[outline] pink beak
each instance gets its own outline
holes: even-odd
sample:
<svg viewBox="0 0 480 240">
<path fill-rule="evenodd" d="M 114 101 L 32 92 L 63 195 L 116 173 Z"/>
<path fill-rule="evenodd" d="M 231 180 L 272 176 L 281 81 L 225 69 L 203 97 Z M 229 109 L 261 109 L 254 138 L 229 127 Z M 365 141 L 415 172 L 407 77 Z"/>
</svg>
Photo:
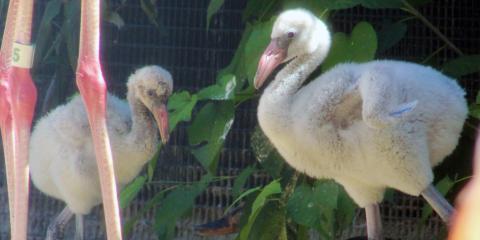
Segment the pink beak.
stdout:
<svg viewBox="0 0 480 240">
<path fill-rule="evenodd" d="M 272 40 L 260 58 L 256 74 L 254 80 L 254 85 L 257 90 L 263 85 L 265 81 L 274 69 L 280 64 L 284 61 L 287 56 L 287 49 L 279 47 L 277 43 L 277 39 L 272 39 Z"/>
<path fill-rule="evenodd" d="M 168 112 L 167 108 L 165 104 L 159 104 L 158 106 L 154 106 L 152 109 L 152 113 L 157 123 L 161 138 L 162 143 L 165 144 L 168 142 L 169 138 L 169 129 Z"/>
</svg>

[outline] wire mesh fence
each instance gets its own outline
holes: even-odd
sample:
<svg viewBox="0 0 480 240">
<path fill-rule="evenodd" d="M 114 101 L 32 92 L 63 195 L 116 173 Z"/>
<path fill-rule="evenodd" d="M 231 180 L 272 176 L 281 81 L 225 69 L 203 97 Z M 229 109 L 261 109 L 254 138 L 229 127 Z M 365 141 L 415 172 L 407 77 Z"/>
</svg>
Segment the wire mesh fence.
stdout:
<svg viewBox="0 0 480 240">
<path fill-rule="evenodd" d="M 170 71 L 175 81 L 175 89 L 195 90 L 214 83 L 217 71 L 228 65 L 239 42 L 243 28 L 242 15 L 247 0 L 228 0 L 212 20 L 210 28 L 206 29 L 206 10 L 210 0 L 157 0 L 158 27 L 153 24 L 135 0 L 118 10 L 126 24 L 120 31 L 112 24 L 103 22 L 102 59 L 105 75 L 110 91 L 124 97 L 126 77 L 137 67 L 149 64 L 158 64 Z M 476 0 L 439 0 L 420 8 L 420 12 L 465 53 L 480 53 L 480 3 Z M 176 182 L 191 182 L 199 180 L 205 172 L 187 149 L 186 124 L 180 124 L 171 136 L 171 141 L 163 152 L 156 171 L 155 181 L 159 184 L 153 184 L 144 189 L 130 207 L 123 211 L 124 219 L 134 216 L 155 193 Z M 425 228 L 417 229 L 423 203 L 422 199 L 397 194 L 393 203 L 384 203 L 382 211 L 386 236 L 395 239 L 440 239 L 445 230 L 438 217 L 429 218 Z M 256 99 L 239 106 L 235 115 L 235 122 L 222 151 L 218 169 L 218 175 L 235 176 L 244 168 L 255 161 L 250 145 L 250 134 L 256 123 Z M 233 185 L 233 178 L 213 183 L 196 201 L 196 206 L 191 216 L 177 223 L 177 239 L 203 239 L 194 235 L 192 226 L 222 217 L 224 209 L 233 201 L 230 190 Z M 380 57 L 417 61 L 423 59 L 445 45 L 429 28 L 415 20 L 409 20 L 407 36 L 394 47 L 383 53 Z M 32 187 L 30 200 L 29 239 L 43 239 L 49 223 L 65 204 L 47 197 Z M 400 10 L 374 10 L 359 7 L 335 13 L 332 17 L 332 30 L 349 32 L 356 23 L 365 20 L 371 22 L 377 30 L 386 19 L 398 20 L 404 16 Z M 0 184 L 0 204 L 0 240 L 9 239 L 8 211 L 4 170 L 2 161 Z M 86 219 L 86 239 L 105 239 L 102 211 L 98 206 Z M 132 236 L 126 239 L 156 239 L 152 228 L 154 213 L 149 211 L 138 223 Z M 474 99 L 480 83 L 478 74 L 464 78 L 460 82 L 466 90 L 470 100 Z M 363 218 L 359 215 L 349 231 L 343 237 L 365 234 Z M 264 185 L 269 179 L 267 175 L 259 174 L 249 179 L 248 186 Z M 451 49 L 446 48 L 439 53 L 440 62 L 457 55 Z M 37 3 L 37 14 L 43 10 L 45 0 Z M 48 81 L 36 81 L 41 83 L 39 89 L 43 92 Z M 73 223 L 67 231 L 73 232 Z M 46 70 L 45 76 L 51 77 Z"/>
</svg>

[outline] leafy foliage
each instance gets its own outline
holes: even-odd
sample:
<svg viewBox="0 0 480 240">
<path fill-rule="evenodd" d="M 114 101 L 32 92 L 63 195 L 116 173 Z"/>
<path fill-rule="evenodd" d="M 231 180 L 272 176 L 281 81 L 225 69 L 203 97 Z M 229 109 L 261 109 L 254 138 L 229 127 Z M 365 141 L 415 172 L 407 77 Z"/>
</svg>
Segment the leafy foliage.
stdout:
<svg viewBox="0 0 480 240">
<path fill-rule="evenodd" d="M 186 215 L 193 206 L 195 198 L 203 191 L 214 178 L 222 148 L 234 121 L 236 108 L 243 102 L 258 96 L 252 85 L 259 57 L 270 40 L 271 28 L 279 12 L 291 8 L 303 7 L 309 9 L 319 17 L 327 21 L 332 12 L 359 6 L 372 9 L 393 8 L 404 8 L 424 4 L 430 0 L 272 0 L 257 1 L 249 0 L 243 14 L 245 26 L 238 48 L 229 65 L 218 73 L 216 83 L 201 89 L 195 94 L 184 91 L 173 94 L 169 101 L 168 107 L 170 114 L 170 132 L 181 122 L 191 122 L 187 129 L 188 142 L 191 146 L 191 152 L 207 172 L 199 182 L 188 185 L 174 186 L 157 193 L 147 204 L 140 214 L 127 221 L 124 229 L 128 233 L 142 214 L 152 209 L 156 209 L 154 229 L 158 234 L 159 239 L 173 239 L 176 220 Z M 247 168 L 236 177 L 232 192 L 237 201 L 245 201 L 246 215 L 238 239 L 308 239 L 308 229 L 316 229 L 324 239 L 335 239 L 341 231 L 350 225 L 356 206 L 341 187 L 332 181 L 314 181 L 300 175 L 301 182 L 297 184 L 297 174 L 286 164 L 258 127 L 252 133 L 252 148 L 259 163 Z M 49 0 L 40 27 L 42 33 L 37 40 L 37 52 L 35 60 L 35 69 L 40 69 L 47 64 L 69 63 L 71 69 L 75 69 L 78 52 L 79 0 L 69 1 Z M 318 72 L 324 72 L 340 62 L 364 62 L 374 59 L 376 54 L 381 54 L 399 42 L 406 34 L 407 26 L 404 22 L 384 22 L 380 31 L 376 32 L 372 25 L 367 22 L 358 22 L 350 33 L 337 32 L 333 34 L 332 48 L 327 58 Z M 120 198 L 122 207 L 127 206 L 143 187 L 151 183 L 158 158 L 158 152 L 148 165 L 146 174 L 138 177 L 122 191 Z M 445 63 L 442 68 L 444 72 L 454 77 L 458 77 L 479 71 L 479 56 L 463 56 Z M 140 0 L 139 4 L 152 24 L 160 28 L 156 6 L 156 0 Z M 267 173 L 273 180 L 265 186 L 244 189 L 248 178 L 259 171 Z M 111 8 L 105 0 L 104 19 L 121 29 L 125 23 L 116 10 Z M 207 10 L 207 31 L 212 18 L 224 4 L 224 0 L 211 0 Z M 477 105 L 472 106 L 471 113 L 480 117 L 480 100 Z M 440 188 L 448 188 L 452 184 L 447 180 L 442 180 L 439 184 Z M 426 219 L 432 210 L 425 209 L 423 215 Z M 2 1 L 0 10 L 5 8 Z M 120 2 L 125 5 L 126 0 Z"/>
<path fill-rule="evenodd" d="M 370 24 L 366 22 L 359 22 L 354 28 L 350 36 L 348 36 L 344 33 L 335 33 L 333 36 L 331 51 L 322 65 L 322 70 L 325 71 L 339 63 L 348 62 L 365 62 L 373 59 L 377 49 L 377 41 L 376 32 Z"/>
<path fill-rule="evenodd" d="M 207 9 L 207 22 L 206 27 L 207 25 L 207 30 L 208 30 L 212 16 L 220 9 L 224 2 L 224 0 L 211 0 Z"/>
<path fill-rule="evenodd" d="M 179 187 L 166 196 L 162 201 L 162 205 L 156 209 L 156 214 L 154 227 L 158 235 L 159 239 L 171 239 L 174 237 L 176 221 L 181 217 L 188 213 L 193 206 L 194 200 L 199 194 L 205 190 L 209 183 L 212 179 L 212 175 L 205 175 L 201 181 L 190 186 L 185 186 Z"/>
</svg>

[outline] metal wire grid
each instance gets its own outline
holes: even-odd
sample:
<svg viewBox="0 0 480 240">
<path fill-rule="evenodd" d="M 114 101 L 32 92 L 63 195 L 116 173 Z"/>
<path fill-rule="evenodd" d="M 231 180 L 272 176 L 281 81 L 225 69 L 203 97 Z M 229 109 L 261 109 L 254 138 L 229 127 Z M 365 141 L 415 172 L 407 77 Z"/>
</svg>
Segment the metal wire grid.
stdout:
<svg viewBox="0 0 480 240">
<path fill-rule="evenodd" d="M 129 5 L 123 8 L 119 12 L 127 24 L 119 31 L 114 26 L 104 23 L 103 45 L 102 49 L 105 75 L 111 90 L 119 95 L 124 95 L 126 77 L 137 67 L 147 64 L 158 64 L 170 70 L 175 79 L 175 89 L 195 90 L 215 82 L 216 72 L 228 64 L 238 43 L 243 27 L 241 20 L 242 10 L 245 6 L 245 1 L 227 1 L 218 14 L 212 19 L 210 30 L 206 31 L 206 10 L 209 0 L 167 0 L 158 2 L 158 28 L 151 24 L 138 5 Z M 467 1 L 441 0 L 420 9 L 421 12 L 465 53 L 478 53 L 480 44 L 479 7 L 478 1 L 472 0 Z M 235 123 L 222 152 L 218 174 L 223 175 L 236 175 L 246 166 L 254 162 L 254 157 L 249 147 L 251 129 L 256 123 L 256 102 L 252 101 L 239 108 L 236 113 Z M 193 157 L 187 152 L 186 129 L 182 123 L 172 136 L 172 142 L 166 149 L 159 164 L 156 180 L 165 181 L 191 182 L 199 179 L 204 172 Z M 197 200 L 197 205 L 193 212 L 192 217 L 178 223 L 178 239 L 194 239 L 191 224 L 206 222 L 222 216 L 224 207 L 232 202 L 229 190 L 233 184 L 232 179 L 213 184 Z M 396 204 L 384 204 L 382 211 L 387 235 L 403 239 L 418 239 L 413 227 L 417 226 L 418 214 L 404 215 L 408 212 L 418 212 L 421 206 L 419 199 L 398 194 Z M 444 45 L 424 24 L 410 22 L 407 35 L 400 43 L 385 53 L 383 57 L 418 61 Z M 47 198 L 32 187 L 29 239 L 42 239 L 49 222 L 63 207 L 63 203 Z M 373 23 L 376 27 L 386 18 L 397 20 L 404 16 L 399 10 L 369 10 L 361 8 L 356 8 L 345 11 L 339 11 L 333 17 L 333 30 L 338 31 L 349 31 L 358 21 L 367 20 Z M 87 239 L 104 239 L 103 229 L 99 223 L 103 220 L 98 207 L 87 219 Z M 169 185 L 159 184 L 145 189 L 129 208 L 123 212 L 125 216 L 133 216 L 154 193 Z M 131 239 L 155 239 L 150 229 L 154 213 L 150 211 L 145 218 L 140 221 Z M 433 233 L 440 233 L 442 225 L 437 218 L 431 218 L 419 239 L 434 239 Z M 460 80 L 471 100 L 479 87 L 478 75 Z M 266 175 L 260 174 L 251 178 L 247 185 L 254 186 L 265 184 L 269 180 Z M 348 236 L 363 234 L 362 221 L 360 216 Z M 0 239 L 8 239 L 8 224 L 0 224 Z M 0 181 L 0 202 L 6 203 L 6 191 L 4 182 Z M 8 221 L 8 212 L 5 203 L 0 209 L 2 223 Z M 448 59 L 455 55 L 450 49 L 440 52 L 442 60 Z"/>
</svg>

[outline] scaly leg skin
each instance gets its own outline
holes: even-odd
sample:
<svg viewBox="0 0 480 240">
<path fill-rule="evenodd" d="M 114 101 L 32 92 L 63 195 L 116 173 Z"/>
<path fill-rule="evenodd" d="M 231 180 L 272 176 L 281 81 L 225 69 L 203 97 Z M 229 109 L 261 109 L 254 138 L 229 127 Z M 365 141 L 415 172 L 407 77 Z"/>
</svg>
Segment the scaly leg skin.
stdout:
<svg viewBox="0 0 480 240">
<path fill-rule="evenodd" d="M 439 193 L 433 185 L 429 185 L 425 190 L 421 192 L 421 194 L 425 199 L 432 207 L 445 223 L 449 224 L 450 223 L 450 219 L 454 211 L 453 207 L 449 204 L 447 200 Z"/>
<path fill-rule="evenodd" d="M 14 198 L 14 176 L 13 145 L 14 139 L 11 131 L 12 127 L 11 110 L 10 75 L 11 71 L 11 59 L 13 47 L 12 47 L 14 40 L 15 23 L 18 9 L 18 0 L 9 0 L 8 10 L 5 22 L 5 27 L 1 44 L 0 55 L 0 124 L 2 139 L 4 155 L 8 194 L 10 225 L 12 227 L 11 232 L 13 232 L 14 214 L 13 208 Z"/>
<path fill-rule="evenodd" d="M 64 238 L 64 230 L 66 225 L 72 217 L 74 213 L 66 206 L 62 211 L 52 222 L 49 226 L 47 231 L 46 240 L 63 240 Z"/>
<path fill-rule="evenodd" d="M 75 217 L 76 227 L 75 236 L 75 240 L 84 240 L 84 216 L 81 214 L 76 214 Z"/>
<path fill-rule="evenodd" d="M 367 235 L 369 240 L 383 240 L 382 225 L 380 212 L 379 205 L 377 204 L 372 204 L 365 207 L 366 218 L 367 226 Z"/>
<path fill-rule="evenodd" d="M 82 0 L 81 9 L 81 21 L 79 54 L 77 70 L 77 85 L 85 105 L 91 129 L 100 180 L 107 232 L 107 238 L 110 240 L 122 240 L 119 209 L 111 149 L 106 124 L 106 89 L 105 82 L 102 75 L 99 56 L 100 36 L 100 0 Z"/>
</svg>

